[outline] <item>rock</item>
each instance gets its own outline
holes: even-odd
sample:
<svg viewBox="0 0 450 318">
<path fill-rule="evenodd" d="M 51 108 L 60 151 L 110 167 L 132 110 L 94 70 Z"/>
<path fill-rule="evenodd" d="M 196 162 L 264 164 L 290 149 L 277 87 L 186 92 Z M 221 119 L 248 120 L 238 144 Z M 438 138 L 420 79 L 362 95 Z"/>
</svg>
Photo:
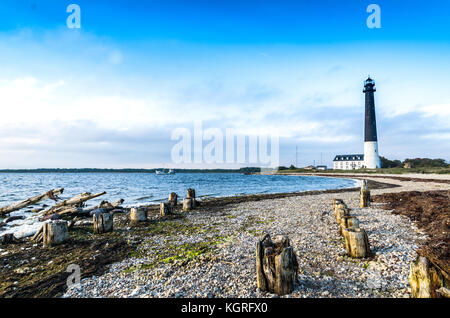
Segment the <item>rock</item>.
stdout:
<svg viewBox="0 0 450 318">
<path fill-rule="evenodd" d="M 4 223 L 6 224 L 13 221 L 18 220 L 22 220 L 26 218 L 23 216 L 11 216 L 9 217 L 8 217 L 4 219 Z"/>
</svg>

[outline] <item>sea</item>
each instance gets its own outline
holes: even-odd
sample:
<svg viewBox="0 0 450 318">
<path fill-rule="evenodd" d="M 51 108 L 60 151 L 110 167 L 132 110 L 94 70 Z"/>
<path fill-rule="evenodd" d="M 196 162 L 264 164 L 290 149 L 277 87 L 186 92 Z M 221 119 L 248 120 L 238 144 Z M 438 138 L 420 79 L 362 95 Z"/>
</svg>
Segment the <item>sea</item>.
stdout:
<svg viewBox="0 0 450 318">
<path fill-rule="evenodd" d="M 176 192 L 180 198 L 185 197 L 187 188 L 194 188 L 199 199 L 214 197 L 234 196 L 251 194 L 278 193 L 349 188 L 357 186 L 359 181 L 351 179 L 322 177 L 318 176 L 268 175 L 245 175 L 241 173 L 181 173 L 161 175 L 150 173 L 89 173 L 0 173 L 0 207 L 49 191 L 47 190 L 64 187 L 64 191 L 60 198 L 66 199 L 84 192 L 96 193 L 106 191 L 106 194 L 87 202 L 89 206 L 95 205 L 104 200 L 112 202 L 121 198 L 125 200 L 123 206 L 127 207 L 154 204 L 166 201 L 170 192 Z M 40 226 L 36 216 L 29 210 L 46 204 L 51 205 L 54 201 L 48 200 L 13 213 L 9 216 L 24 216 L 25 219 L 10 222 L 0 228 L 0 235 L 13 232 L 16 237 L 30 236 Z M 0 218 L 0 222 L 5 221 Z"/>
</svg>

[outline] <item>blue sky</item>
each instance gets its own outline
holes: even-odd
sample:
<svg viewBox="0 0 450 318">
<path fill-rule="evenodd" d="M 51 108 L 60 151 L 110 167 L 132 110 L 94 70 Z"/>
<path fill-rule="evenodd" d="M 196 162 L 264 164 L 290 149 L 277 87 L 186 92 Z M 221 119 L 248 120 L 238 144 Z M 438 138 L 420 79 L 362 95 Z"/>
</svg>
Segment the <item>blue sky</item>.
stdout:
<svg viewBox="0 0 450 318">
<path fill-rule="evenodd" d="M 450 62 L 450 1 L 194 1 L 19 1 L 0 2 L 0 106 L 2 110 L 0 121 L 0 168 L 71 167 L 138 167 L 171 166 L 170 150 L 175 143 L 170 138 L 173 129 L 180 127 L 193 128 L 193 120 L 203 120 L 203 126 L 222 129 L 235 128 L 245 135 L 276 128 L 280 135 L 280 164 L 295 163 L 295 146 L 299 150 L 298 165 L 319 164 L 322 152 L 323 163 L 329 164 L 336 153 L 361 153 L 363 149 L 363 103 L 362 82 L 369 73 L 377 82 L 376 104 L 380 154 L 393 159 L 424 156 L 450 159 L 450 91 L 449 86 Z M 66 6 L 76 2 L 81 8 L 81 29 L 66 28 Z M 381 29 L 368 29 L 366 7 L 373 2 L 381 7 Z"/>
</svg>

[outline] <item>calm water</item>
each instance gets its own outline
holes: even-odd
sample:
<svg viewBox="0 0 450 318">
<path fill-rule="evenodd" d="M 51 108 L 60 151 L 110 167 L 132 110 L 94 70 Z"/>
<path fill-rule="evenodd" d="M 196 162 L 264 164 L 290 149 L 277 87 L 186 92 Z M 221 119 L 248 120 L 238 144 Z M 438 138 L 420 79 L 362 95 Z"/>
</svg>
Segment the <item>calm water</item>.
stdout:
<svg viewBox="0 0 450 318">
<path fill-rule="evenodd" d="M 125 199 L 124 206 L 150 204 L 167 200 L 169 192 L 177 192 L 181 198 L 185 197 L 187 187 L 195 188 L 198 197 L 212 197 L 249 194 L 290 192 L 344 188 L 355 186 L 356 180 L 301 176 L 250 175 L 223 173 L 181 173 L 173 175 L 159 175 L 147 173 L 0 173 L 0 206 L 26 199 L 31 196 L 43 193 L 50 189 L 62 187 L 65 189 L 60 198 L 65 199 L 84 192 L 96 193 L 106 191 L 106 195 L 87 201 L 90 206 L 97 204 L 102 200 L 114 201 L 120 198 Z M 29 212 L 29 207 L 9 214 L 13 216 L 22 216 L 26 218 L 12 221 L 0 228 L 0 235 L 7 233 L 12 233 L 18 238 L 34 235 L 42 225 L 37 214 Z M 52 201 L 48 200 L 38 204 L 52 204 Z"/>
<path fill-rule="evenodd" d="M 53 188 L 64 187 L 62 198 L 67 198 L 83 192 L 97 193 L 105 190 L 107 195 L 88 201 L 89 205 L 97 203 L 103 200 L 113 201 L 121 198 L 125 199 L 124 205 L 135 205 L 161 202 L 167 200 L 169 192 L 176 192 L 181 197 L 185 197 L 186 189 L 190 187 L 194 188 L 198 197 L 211 197 L 250 194 L 290 192 L 313 190 L 333 189 L 351 187 L 355 185 L 355 180 L 304 176 L 248 175 L 229 173 L 180 173 L 173 175 L 159 175 L 147 173 L 0 173 L 0 206 L 27 198 L 31 196 L 43 193 Z"/>
</svg>

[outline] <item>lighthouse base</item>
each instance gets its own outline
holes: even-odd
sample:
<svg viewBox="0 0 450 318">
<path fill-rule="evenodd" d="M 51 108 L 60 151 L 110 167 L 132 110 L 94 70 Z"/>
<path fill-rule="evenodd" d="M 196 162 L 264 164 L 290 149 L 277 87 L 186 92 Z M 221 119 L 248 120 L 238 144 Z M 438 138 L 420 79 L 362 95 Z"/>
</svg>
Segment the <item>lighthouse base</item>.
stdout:
<svg viewBox="0 0 450 318">
<path fill-rule="evenodd" d="M 381 163 L 380 158 L 378 152 L 378 145 L 376 141 L 366 141 L 364 144 L 364 166 L 367 168 L 373 169 L 377 168 L 381 168 Z"/>
</svg>

